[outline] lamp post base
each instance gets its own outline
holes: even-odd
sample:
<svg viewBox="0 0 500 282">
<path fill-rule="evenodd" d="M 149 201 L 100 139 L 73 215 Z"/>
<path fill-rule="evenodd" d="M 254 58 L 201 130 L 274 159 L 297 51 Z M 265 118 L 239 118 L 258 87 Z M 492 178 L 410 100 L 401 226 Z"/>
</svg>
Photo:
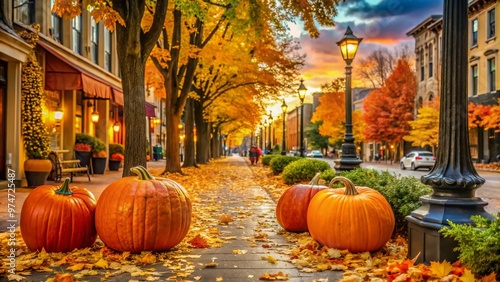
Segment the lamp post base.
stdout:
<svg viewBox="0 0 500 282">
<path fill-rule="evenodd" d="M 422 206 L 406 217 L 408 224 L 408 243 L 409 241 L 408 254 L 408 258 L 414 258 L 418 256 L 416 263 L 424 263 L 428 264 L 432 261 L 442 261 L 446 260 L 450 262 L 456 261 L 458 257 L 458 253 L 452 250 L 457 246 L 457 242 L 452 238 L 444 238 L 439 230 L 444 227 L 449 227 L 447 220 L 457 223 L 464 224 L 472 224 L 470 217 L 474 214 L 493 219 L 494 217 L 485 211 L 483 207 L 488 204 L 479 198 L 466 199 L 466 198 L 440 198 L 427 195 L 420 198 L 422 202 Z"/>
<path fill-rule="evenodd" d="M 356 148 L 354 144 L 347 143 L 343 143 L 345 144 L 342 144 L 342 155 L 340 159 L 338 159 L 334 160 L 335 164 L 334 168 L 335 168 L 336 171 L 349 171 L 359 167 L 362 162 L 362 160 L 357 157 L 356 154 Z"/>
</svg>

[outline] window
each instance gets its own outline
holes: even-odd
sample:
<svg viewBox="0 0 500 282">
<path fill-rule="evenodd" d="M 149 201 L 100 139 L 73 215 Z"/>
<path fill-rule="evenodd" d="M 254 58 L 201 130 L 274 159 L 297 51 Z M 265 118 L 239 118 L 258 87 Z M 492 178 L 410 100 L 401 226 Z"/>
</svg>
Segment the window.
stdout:
<svg viewBox="0 0 500 282">
<path fill-rule="evenodd" d="M 476 65 L 472 65 L 471 68 L 471 94 L 472 96 L 476 96 L 478 93 L 478 66 Z"/>
<path fill-rule="evenodd" d="M 429 48 L 429 77 L 433 77 L 433 45 L 430 45 Z"/>
<path fill-rule="evenodd" d="M 104 35 L 104 52 L 105 56 L 104 61 L 104 66 L 107 71 L 111 72 L 112 70 L 112 57 L 111 53 L 112 47 L 112 36 L 111 31 L 105 28 Z"/>
<path fill-rule="evenodd" d="M 97 64 L 98 64 L 98 42 L 99 28 L 99 24 L 95 22 L 95 21 L 92 17 L 91 24 L 91 57 L 93 62 Z"/>
<path fill-rule="evenodd" d="M 58 14 L 52 13 L 51 20 L 51 27 L 49 30 L 50 34 L 54 40 L 55 40 L 60 43 L 62 43 L 62 18 L 57 15 Z M 54 0 L 51 0 L 51 7 L 55 6 L 54 5 Z"/>
<path fill-rule="evenodd" d="M 495 58 L 490 58 L 492 59 L 488 59 L 487 63 L 488 83 L 488 90 L 491 92 L 496 90 L 496 71 Z"/>
<path fill-rule="evenodd" d="M 424 54 L 423 49 L 420 54 L 420 75 L 421 81 L 424 81 L 425 75 L 425 71 L 424 58 Z"/>
<path fill-rule="evenodd" d="M 27 25 L 31 24 L 35 22 L 35 1 L 25 0 L 14 0 L 13 3 L 13 13 L 14 21 L 20 22 Z"/>
<path fill-rule="evenodd" d="M 73 46 L 73 51 L 78 54 L 82 55 L 82 32 L 81 34 L 82 28 L 82 20 L 81 15 L 79 15 L 72 19 L 72 26 Z"/>
<path fill-rule="evenodd" d="M 495 32 L 495 9 L 493 9 L 489 11 L 488 12 L 487 18 L 488 22 L 488 29 L 487 31 L 488 39 L 494 37 L 495 37 L 496 33 Z"/>
<path fill-rule="evenodd" d="M 478 20 L 477 18 L 472 21 L 471 44 L 471 46 L 476 46 L 478 42 Z"/>
</svg>

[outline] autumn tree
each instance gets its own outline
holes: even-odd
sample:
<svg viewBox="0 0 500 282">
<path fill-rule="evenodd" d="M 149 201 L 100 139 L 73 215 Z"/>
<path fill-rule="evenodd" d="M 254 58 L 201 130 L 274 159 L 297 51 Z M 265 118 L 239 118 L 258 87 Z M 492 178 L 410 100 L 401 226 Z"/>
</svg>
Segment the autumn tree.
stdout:
<svg viewBox="0 0 500 282">
<path fill-rule="evenodd" d="M 409 132 L 409 134 L 403 137 L 404 140 L 412 143 L 413 146 L 421 147 L 430 146 L 434 153 L 438 144 L 439 128 L 439 98 L 435 99 L 427 105 L 425 105 L 418 110 L 417 119 L 409 122 L 411 129 Z"/>
<path fill-rule="evenodd" d="M 326 136 L 321 135 L 319 131 L 319 126 L 321 126 L 323 122 L 324 121 L 317 121 L 315 122 L 311 122 L 307 127 L 305 131 L 305 135 L 306 135 L 308 141 L 308 145 L 316 149 L 320 149 L 324 152 L 328 151 L 329 142 L 329 138 Z"/>
<path fill-rule="evenodd" d="M 102 20 L 108 29 L 116 31 L 117 42 L 116 47 L 121 74 L 124 99 L 125 125 L 127 133 L 125 139 L 125 149 L 127 157 L 124 162 L 123 176 L 131 175 L 130 168 L 137 165 L 146 166 L 146 162 L 144 149 L 147 145 L 144 135 L 146 131 L 145 114 L 145 64 L 161 33 L 166 16 L 167 0 L 148 1 L 142 0 L 113 0 L 109 1 L 99 0 L 78 1 L 62 0 L 55 0 L 53 11 L 64 18 L 73 18 L 81 13 L 82 5 L 89 9 L 91 15 L 98 22 Z M 142 19 L 147 14 L 151 18 L 147 27 L 143 28 Z"/>
<path fill-rule="evenodd" d="M 404 136 L 408 134 L 411 128 L 408 122 L 414 119 L 414 103 L 417 89 L 415 76 L 407 60 L 403 58 L 398 61 L 394 70 L 387 79 L 384 86 L 371 92 L 365 99 L 363 103 L 364 117 L 367 126 L 362 130 L 366 140 L 384 142 L 397 145 L 398 155 L 400 151 L 400 144 Z"/>
<path fill-rule="evenodd" d="M 311 121 L 315 122 L 319 121 L 323 122 L 319 125 L 319 133 L 323 136 L 329 137 L 329 142 L 333 144 L 343 140 L 345 133 L 345 92 L 343 92 L 345 88 L 345 82 L 343 78 L 338 78 L 330 83 L 322 85 L 323 96 L 319 97 L 319 105 L 313 114 Z M 362 133 L 362 129 L 364 126 L 364 121 L 362 118 L 362 114 L 359 110 L 352 113 L 353 123 L 353 133 L 355 140 L 358 144 L 364 140 Z"/>
<path fill-rule="evenodd" d="M 375 50 L 366 57 L 357 60 L 357 65 L 354 71 L 357 78 L 373 88 L 377 88 L 385 85 L 385 82 L 388 77 L 393 71 L 396 66 L 398 60 L 404 58 L 410 62 L 410 58 L 412 57 L 412 51 L 408 45 L 403 45 L 392 50 L 386 48 L 382 48 Z"/>
</svg>

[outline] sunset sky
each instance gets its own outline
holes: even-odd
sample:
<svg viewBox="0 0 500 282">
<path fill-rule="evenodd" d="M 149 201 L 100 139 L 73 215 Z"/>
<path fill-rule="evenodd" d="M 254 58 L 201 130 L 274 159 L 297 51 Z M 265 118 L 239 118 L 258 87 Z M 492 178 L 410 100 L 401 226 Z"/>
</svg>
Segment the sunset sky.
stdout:
<svg viewBox="0 0 500 282">
<path fill-rule="evenodd" d="M 414 40 L 406 36 L 406 33 L 431 15 L 442 14 L 443 6 L 443 0 L 348 0 L 338 6 L 338 15 L 335 19 L 336 27 L 321 28 L 319 38 L 313 39 L 304 31 L 300 22 L 290 26 L 292 35 L 300 41 L 301 52 L 307 55 L 305 65 L 301 72 L 309 94 L 320 90 L 320 85 L 332 81 L 338 77 L 344 77 L 345 65 L 336 42 L 342 38 L 347 27 L 350 26 L 356 36 L 363 38 L 352 66 L 356 68 L 356 60 L 380 48 L 392 49 L 399 44 L 409 44 L 413 50 Z M 353 87 L 357 86 L 353 81 Z"/>
</svg>

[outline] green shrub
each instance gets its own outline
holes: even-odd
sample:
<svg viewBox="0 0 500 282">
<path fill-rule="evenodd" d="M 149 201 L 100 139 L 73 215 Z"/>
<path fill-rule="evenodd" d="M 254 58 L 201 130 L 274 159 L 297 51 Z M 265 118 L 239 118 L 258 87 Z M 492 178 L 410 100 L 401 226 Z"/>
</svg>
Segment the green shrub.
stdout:
<svg viewBox="0 0 500 282">
<path fill-rule="evenodd" d="M 333 169 L 329 169 L 331 170 L 324 170 L 320 175 L 320 179 L 323 179 L 327 186 L 330 183 L 333 178 L 337 176 L 336 171 Z"/>
<path fill-rule="evenodd" d="M 265 166 L 269 166 L 272 159 L 280 155 L 276 155 L 268 154 L 269 155 L 264 155 L 262 158 L 262 164 Z"/>
<path fill-rule="evenodd" d="M 120 144 L 112 143 L 110 144 L 109 145 L 109 155 L 116 154 L 114 153 L 119 153 L 123 155 L 124 155 L 124 146 Z"/>
<path fill-rule="evenodd" d="M 270 167 L 275 175 L 282 173 L 284 168 L 290 163 L 296 161 L 300 159 L 300 157 L 290 156 L 285 156 L 279 155 L 271 159 L 270 163 Z"/>
<path fill-rule="evenodd" d="M 325 161 L 310 159 L 302 158 L 298 160 L 293 162 L 292 162 L 285 167 L 283 171 L 282 178 L 286 184 L 293 184 L 297 183 L 311 180 L 317 172 L 322 172 L 326 170 L 331 170 L 330 165 Z"/>
<path fill-rule="evenodd" d="M 462 224 L 458 224 L 448 221 L 450 228 L 444 227 L 440 231 L 446 237 L 453 237 L 458 243 L 458 247 L 454 249 L 459 252 L 459 259 L 472 269 L 474 273 L 484 277 L 494 272 L 497 273 L 496 281 L 499 281 L 500 275 L 500 213 L 496 215 L 496 219 L 491 220 L 477 215 L 470 217 L 476 226 Z"/>
<path fill-rule="evenodd" d="M 75 144 L 81 143 L 83 144 L 87 144 L 91 146 L 92 146 L 92 151 L 94 154 L 98 154 L 102 151 L 106 151 L 106 144 L 96 137 L 86 134 L 81 133 L 77 133 L 76 136 L 75 140 Z"/>
</svg>

